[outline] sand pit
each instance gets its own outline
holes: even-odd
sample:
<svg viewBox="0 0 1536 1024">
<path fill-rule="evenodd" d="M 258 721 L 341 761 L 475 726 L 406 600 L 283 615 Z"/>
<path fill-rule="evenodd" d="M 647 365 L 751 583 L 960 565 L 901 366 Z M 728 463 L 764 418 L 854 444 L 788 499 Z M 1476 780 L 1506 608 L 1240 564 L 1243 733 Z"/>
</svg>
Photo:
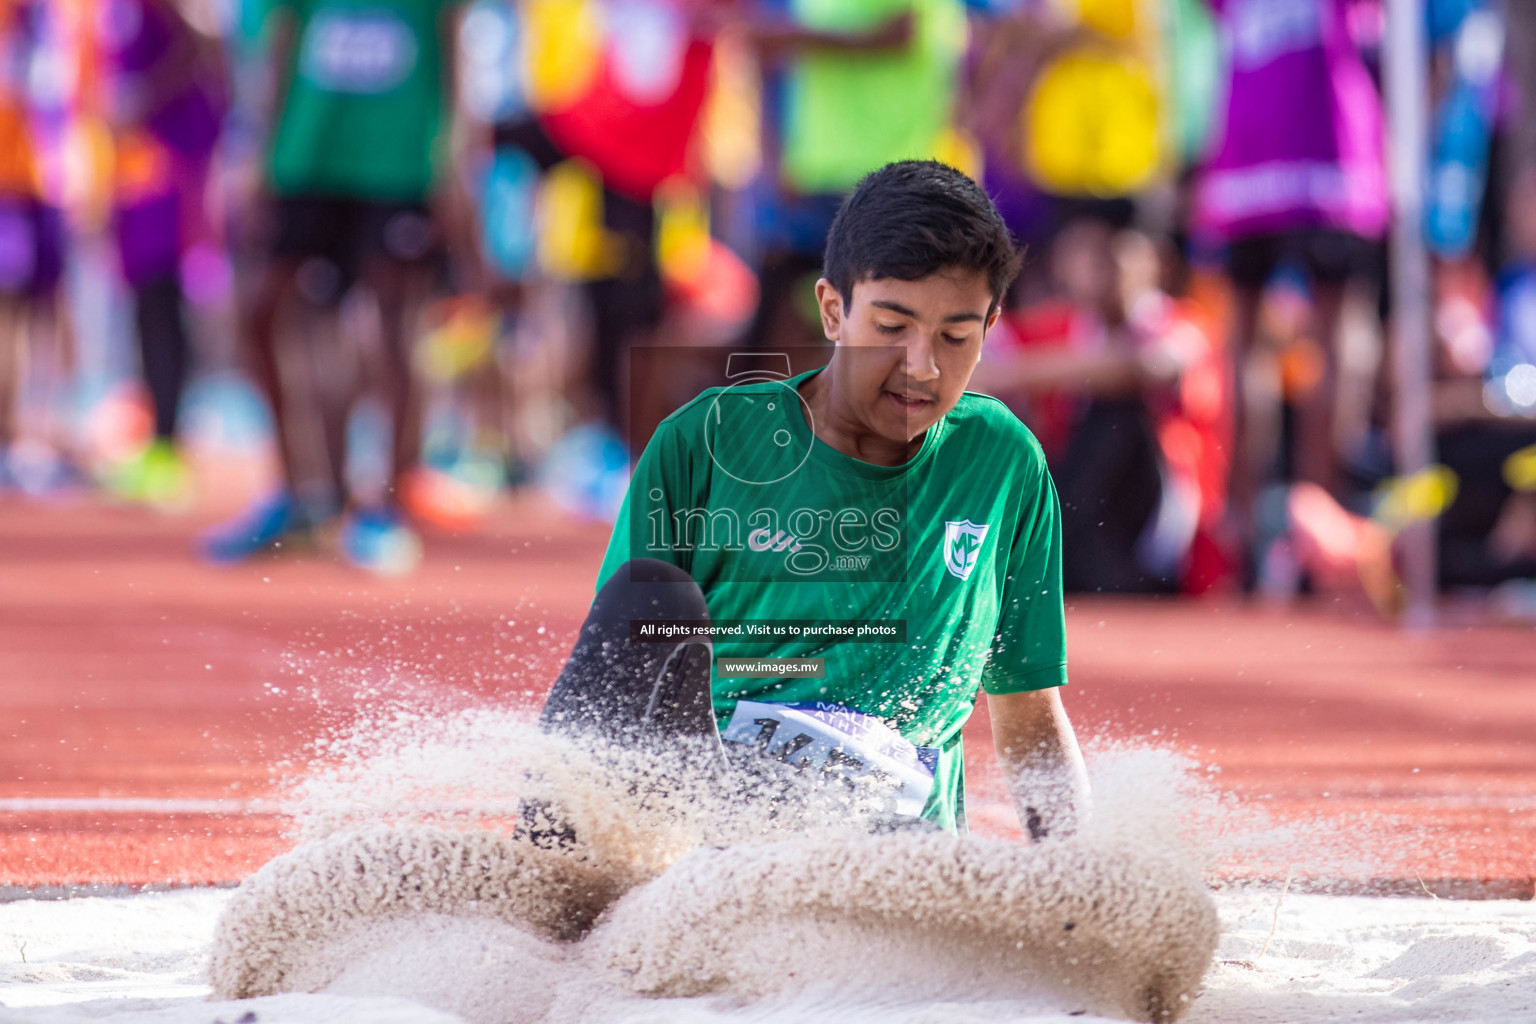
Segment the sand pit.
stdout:
<svg viewBox="0 0 1536 1024">
<path fill-rule="evenodd" d="M 1278 888 L 1208 892 L 1210 864 L 1248 845 L 1314 850 L 1322 837 L 1271 829 L 1214 794 L 1190 763 L 1159 749 L 1104 749 L 1090 756 L 1096 807 L 1083 833 L 1039 846 L 921 832 L 870 836 L 823 806 L 770 831 L 748 809 L 716 816 L 699 788 L 672 802 L 657 800 L 648 775 L 539 736 L 511 713 L 479 711 L 387 717 L 326 738 L 322 755 L 292 797 L 299 846 L 250 877 L 239 890 L 0 905 L 0 963 L 9 941 L 26 943 L 27 964 L 0 966 L 0 1024 L 63 1024 L 104 1019 L 123 1024 L 231 1024 L 254 1012 L 256 1022 L 407 1021 L 423 1024 L 574 1024 L 578 1022 L 944 1022 L 1172 1019 L 1219 1024 L 1258 1022 L 1521 1020 L 1536 1003 L 1536 915 L 1531 904 L 1282 895 Z M 509 824 L 521 796 L 558 800 L 587 841 L 573 850 L 541 850 L 513 836 Z"/>
<path fill-rule="evenodd" d="M 583 935 L 595 917 L 625 889 L 626 873 L 581 856 L 563 855 L 487 832 L 458 832 L 422 826 L 403 826 L 340 834 L 299 848 L 272 861 L 241 886 L 221 917 L 215 939 L 210 978 L 218 995 L 233 999 L 293 991 L 320 991 L 342 974 L 359 948 L 351 940 L 360 926 L 425 914 L 489 919 L 511 924 L 551 943 Z M 431 949 L 434 943 L 424 936 L 421 949 Z"/>
<path fill-rule="evenodd" d="M 1032 847 L 931 834 L 859 837 L 835 841 L 796 840 L 690 853 L 656 880 L 634 890 L 617 904 L 588 941 L 594 955 L 623 974 L 630 989 L 649 995 L 693 996 L 722 991 L 759 999 L 793 988 L 845 985 L 923 1000 L 1050 994 L 1108 1015 L 1138 1020 L 1173 1020 L 1188 1010 L 1217 943 L 1216 910 L 1197 873 L 1177 859 L 1098 845 L 1088 836 Z"/>
<path fill-rule="evenodd" d="M 213 1024 L 231 1024 L 254 1012 L 257 1024 L 469 1024 L 464 1012 L 440 1009 L 443 988 L 501 995 L 509 1023 L 529 1000 L 525 984 L 477 946 L 509 926 L 488 919 L 455 918 L 433 938 L 454 967 L 435 981 L 398 969 L 420 955 L 416 920 L 400 922 L 401 936 L 378 930 L 379 945 L 328 993 L 269 996 L 235 1002 L 212 1001 L 205 981 L 215 921 L 234 895 L 229 890 L 186 890 L 126 897 L 0 903 L 0 1024 Z M 1183 1024 L 1332 1024 L 1343 1019 L 1378 1024 L 1528 1021 L 1536 1015 L 1536 902 L 1287 894 L 1272 889 L 1217 892 L 1222 935 L 1214 964 Z M 773 998 L 745 1001 L 724 994 L 687 998 L 641 998 L 616 990 L 580 992 L 585 1019 L 570 1006 L 549 1005 L 551 1018 L 624 1024 L 1092 1024 L 1109 1020 L 1057 999 L 1001 998 L 975 993 L 925 1000 L 849 987 L 810 986 Z"/>
<path fill-rule="evenodd" d="M 384 730 L 364 728 L 328 745 L 333 761 L 305 781 L 298 804 L 302 844 L 246 880 L 224 910 L 213 943 L 211 977 L 217 997 L 233 999 L 298 992 L 407 997 L 480 1023 L 599 1019 L 594 1002 L 716 997 L 751 1005 L 829 988 L 922 1002 L 1003 999 L 1137 1020 L 1175 1020 L 1189 1010 L 1217 943 L 1217 919 L 1199 864 L 1168 819 L 1139 814 L 1148 787 L 1172 784 L 1147 762 L 1111 774 L 1093 824 L 1075 837 L 1035 846 L 925 831 L 872 835 L 858 825 L 857 801 L 843 789 L 817 789 L 792 816 L 748 798 L 725 809 L 692 766 L 591 750 L 534 733 L 521 721 L 483 710 Z M 521 793 L 563 808 L 582 839 L 571 849 L 545 849 L 513 834 L 505 814 Z M 472 979 L 445 983 L 465 958 L 482 965 Z M 508 1007 L 507 977 L 519 978 L 515 1010 Z"/>
<path fill-rule="evenodd" d="M 674 998 L 724 994 L 742 1000 L 779 998 L 819 986 L 901 994 L 912 1000 L 1041 997 L 1133 1020 L 1173 1020 L 1189 1008 L 1216 945 L 1217 914 L 1197 874 L 1177 861 L 1071 840 L 1035 848 L 934 834 L 800 839 L 690 852 L 655 880 L 634 886 L 577 942 L 619 886 L 588 861 L 489 833 L 458 833 L 417 826 L 332 837 L 279 858 L 239 889 L 218 924 L 211 971 L 216 996 L 229 999 L 297 991 L 409 996 L 481 1024 L 558 1019 L 601 991 Z M 515 1013 L 501 990 L 518 978 Z"/>
</svg>

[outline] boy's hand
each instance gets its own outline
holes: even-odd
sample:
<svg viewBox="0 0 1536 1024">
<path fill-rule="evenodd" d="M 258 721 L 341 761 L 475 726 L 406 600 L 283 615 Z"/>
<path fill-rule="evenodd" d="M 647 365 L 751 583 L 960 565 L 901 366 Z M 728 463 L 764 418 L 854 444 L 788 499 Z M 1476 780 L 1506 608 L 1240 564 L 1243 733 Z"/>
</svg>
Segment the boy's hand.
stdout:
<svg viewBox="0 0 1536 1024">
<path fill-rule="evenodd" d="M 1022 824 L 1034 842 L 1050 836 L 1061 837 L 1075 832 L 1087 815 L 1090 786 L 1072 728 L 1060 700 L 1059 686 L 1042 690 L 987 696 L 995 748 Z"/>
</svg>

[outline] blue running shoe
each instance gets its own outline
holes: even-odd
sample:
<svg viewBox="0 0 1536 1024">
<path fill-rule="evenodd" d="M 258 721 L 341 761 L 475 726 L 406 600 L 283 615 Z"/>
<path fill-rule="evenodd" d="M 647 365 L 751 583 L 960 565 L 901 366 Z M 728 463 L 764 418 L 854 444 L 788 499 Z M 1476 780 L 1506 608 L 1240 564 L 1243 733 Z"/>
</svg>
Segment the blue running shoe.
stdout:
<svg viewBox="0 0 1536 1024">
<path fill-rule="evenodd" d="M 231 564 L 241 562 L 261 553 L 278 548 L 286 538 L 305 527 L 297 505 L 289 491 L 279 490 L 274 494 L 257 502 L 239 516 L 208 531 L 199 539 L 199 549 L 205 559 L 216 564 Z"/>
<path fill-rule="evenodd" d="M 343 555 L 352 566 L 380 575 L 397 576 L 411 572 L 421 561 L 422 547 L 419 537 L 401 518 L 395 510 L 386 507 L 356 511 L 348 516 L 340 535 L 340 546 Z"/>
<path fill-rule="evenodd" d="M 617 519 L 629 483 L 630 469 L 628 452 L 622 440 L 612 429 L 601 423 L 591 422 L 573 427 L 552 445 L 539 467 L 538 478 L 547 493 L 563 508 L 590 520 L 611 523 Z"/>
</svg>

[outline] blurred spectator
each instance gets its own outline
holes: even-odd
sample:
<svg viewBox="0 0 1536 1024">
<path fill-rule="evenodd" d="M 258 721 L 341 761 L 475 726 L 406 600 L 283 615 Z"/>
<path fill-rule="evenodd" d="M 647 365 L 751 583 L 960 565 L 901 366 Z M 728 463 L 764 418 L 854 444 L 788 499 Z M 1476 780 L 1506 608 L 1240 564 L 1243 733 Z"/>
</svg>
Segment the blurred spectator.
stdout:
<svg viewBox="0 0 1536 1024">
<path fill-rule="evenodd" d="M 267 171 L 272 229 L 271 258 L 253 301 L 250 330 L 258 378 L 272 405 L 283 459 L 283 488 L 205 539 L 205 553 L 217 560 L 241 559 L 322 524 L 345 509 L 341 550 L 352 563 L 377 571 L 403 571 L 419 558 L 419 541 L 398 510 L 401 483 L 417 462 L 420 424 L 409 355 L 413 317 L 431 284 L 433 267 L 454 210 L 452 174 L 444 173 L 442 137 L 453 90 L 457 0 L 383 0 L 363 6 L 344 0 L 271 0 L 272 57 L 278 94 Z M 382 494 L 350 495 L 345 463 L 347 419 L 360 390 L 359 376 L 371 377 L 381 386 L 392 425 L 391 455 Z M 363 284 L 376 313 L 377 344 L 357 346 L 368 373 L 355 372 L 341 327 L 340 306 L 354 284 Z"/>
<path fill-rule="evenodd" d="M 631 390 L 644 386 L 626 378 L 630 349 L 655 339 L 669 307 L 660 260 L 668 206 L 680 198 L 697 206 L 708 187 L 698 159 L 698 132 L 709 87 L 715 37 L 730 16 L 729 3 L 708 0 L 529 0 L 522 9 L 526 31 L 528 104 L 535 116 L 497 126 L 498 152 L 523 154 L 545 174 L 540 196 L 539 263 L 552 278 L 578 282 L 590 320 L 588 358 L 571 395 L 579 423 L 549 448 L 538 472 L 541 481 L 565 507 L 581 515 L 610 520 L 617 512 L 628 479 Z"/>
<path fill-rule="evenodd" d="M 13 486 L 30 493 L 46 492 L 56 484 L 65 464 L 56 448 L 62 440 L 40 424 L 23 422 L 24 387 L 34 362 L 54 362 L 53 370 L 62 374 L 71 358 L 66 313 L 59 296 L 64 264 L 65 235 L 61 209 L 48 198 L 42 178 L 40 144 L 35 131 L 36 103 L 35 86 L 47 11 L 37 0 L 11 0 L 0 5 L 0 490 Z"/>
<path fill-rule="evenodd" d="M 694 157 L 696 132 L 708 88 L 713 37 L 723 21 L 707 0 L 611 0 L 601 5 L 600 45 L 578 87 L 564 86 L 564 95 L 540 98 L 538 122 L 556 153 L 583 162 L 600 180 L 601 254 L 587 276 L 586 291 L 592 315 L 591 377 L 604 421 L 618 439 L 627 433 L 628 400 L 624 390 L 623 366 L 629 347 L 650 336 L 663 317 L 665 299 L 657 256 L 657 203 L 667 182 L 700 180 Z"/>
<path fill-rule="evenodd" d="M 1536 443 L 1536 170 L 1528 170 L 1513 183 L 1508 199 L 1506 238 L 1510 262 L 1496 284 L 1491 343 L 1464 337 L 1469 331 L 1488 337 L 1480 321 L 1465 322 L 1454 315 L 1456 298 L 1471 298 L 1448 287 L 1439 321 L 1441 341 L 1434 407 L 1438 459 L 1456 475 L 1456 491 L 1439 522 L 1441 581 L 1446 586 L 1491 586 L 1515 579 L 1536 579 L 1536 460 L 1530 451 Z M 1485 303 L 1471 303 L 1468 312 Z"/>
<path fill-rule="evenodd" d="M 462 293 L 436 301 L 426 310 L 413 361 L 425 392 L 422 466 L 411 476 L 401 500 L 412 519 L 454 531 L 473 528 L 483 517 L 501 486 L 525 479 L 524 448 L 515 417 L 514 390 L 526 391 L 529 376 L 513 348 L 524 333 L 520 320 L 530 289 L 537 281 L 537 200 L 542 168 L 517 140 L 532 116 L 528 108 L 524 52 L 528 44 L 526 19 L 513 0 L 473 0 L 466 6 L 456 41 L 459 109 L 454 123 L 454 163 L 473 212 L 461 226 L 465 234 L 451 246 L 458 260 L 453 281 Z"/>
<path fill-rule="evenodd" d="M 763 67 L 763 171 L 753 190 L 761 257 L 759 312 L 747 338 L 749 344 L 768 346 L 815 344 L 822 340 L 809 286 L 819 276 L 825 237 L 842 198 L 867 173 L 892 160 L 939 155 L 953 126 L 958 82 L 966 35 L 964 7 L 956 0 L 762 0 L 754 11 L 751 29 Z"/>
<path fill-rule="evenodd" d="M 976 375 L 977 386 L 1016 402 L 1046 448 L 1062 503 L 1064 587 L 1080 592 L 1152 592 L 1209 585 L 1203 567 L 1197 580 L 1191 571 L 1197 537 L 1210 535 L 1221 515 L 1226 482 L 1223 444 L 1226 408 L 1222 353 L 1198 304 L 1169 297 L 1165 282 L 1178 263 L 1176 253 L 1144 233 L 1120 229 L 1100 218 L 1079 218 L 1066 225 L 1051 247 L 1049 271 L 1058 297 L 1012 313 Z"/>
<path fill-rule="evenodd" d="M 967 64 L 966 88 L 960 104 L 961 120 L 978 141 L 983 157 L 985 186 L 1016 239 L 1027 247 L 1048 243 L 1057 224 L 1050 197 L 1031 179 L 1026 166 L 1025 107 L 1041 69 L 1053 58 L 1076 45 L 1099 42 L 1097 35 L 1075 22 L 1065 20 L 1056 5 L 1027 0 L 1002 16 L 977 17 Z M 1040 276 L 1027 264 L 1020 282 L 1014 289 L 1014 301 L 1026 301 L 1030 287 Z M 1044 261 L 1030 261 L 1043 269 Z"/>
<path fill-rule="evenodd" d="M 1281 264 L 1302 270 L 1311 288 L 1314 336 L 1321 350 L 1321 366 L 1295 407 L 1294 476 L 1338 493 L 1341 466 L 1334 430 L 1338 336 L 1348 282 L 1374 274 L 1388 213 L 1380 96 L 1350 34 L 1355 0 L 1210 0 L 1218 15 L 1228 60 L 1225 104 L 1197 195 L 1197 226 L 1227 243 L 1229 275 L 1235 290 L 1233 357 L 1238 379 L 1232 477 L 1231 540 L 1243 552 L 1253 545 L 1255 501 L 1279 445 L 1275 435 L 1261 436 L 1261 411 L 1252 408 L 1241 383 L 1253 352 L 1264 286 Z"/>
<path fill-rule="evenodd" d="M 142 373 L 154 406 L 154 435 L 149 447 L 113 473 L 109 482 L 121 496 L 168 508 L 190 500 L 188 473 L 176 448 L 178 413 L 192 358 L 183 300 L 183 257 L 198 243 L 208 244 L 213 231 L 207 217 L 209 172 L 228 99 L 227 70 L 219 41 L 196 30 L 172 0 L 100 0 L 94 26 L 107 71 L 105 108 L 115 133 L 114 226 L 121 271 L 131 290 Z"/>
</svg>

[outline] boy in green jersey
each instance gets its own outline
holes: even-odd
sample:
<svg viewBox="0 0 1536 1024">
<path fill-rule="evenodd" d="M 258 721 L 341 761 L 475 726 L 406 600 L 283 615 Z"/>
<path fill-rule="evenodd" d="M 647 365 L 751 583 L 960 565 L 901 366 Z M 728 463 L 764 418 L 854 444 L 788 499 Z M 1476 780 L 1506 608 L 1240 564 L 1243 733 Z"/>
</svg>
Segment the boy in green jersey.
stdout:
<svg viewBox="0 0 1536 1024">
<path fill-rule="evenodd" d="M 955 832 L 965 829 L 961 730 L 981 689 L 986 693 L 996 746 L 1022 821 L 1034 838 L 1071 831 L 1086 805 L 1087 777 L 1057 690 L 1066 681 L 1058 502 L 1040 447 L 1027 429 L 998 401 L 965 390 L 1019 260 L 1006 229 L 985 193 L 961 173 L 937 162 L 892 163 L 866 177 L 843 205 L 831 230 L 817 295 L 823 329 L 836 348 L 827 367 L 793 377 L 753 375 L 745 382 L 708 390 L 664 420 L 641 455 L 599 576 L 599 594 L 540 720 L 545 728 L 626 744 L 692 744 L 720 762 L 727 779 L 760 777 L 762 766 L 879 795 L 877 824 L 923 820 Z M 813 659 L 810 675 L 791 674 L 769 659 Z"/>
</svg>

